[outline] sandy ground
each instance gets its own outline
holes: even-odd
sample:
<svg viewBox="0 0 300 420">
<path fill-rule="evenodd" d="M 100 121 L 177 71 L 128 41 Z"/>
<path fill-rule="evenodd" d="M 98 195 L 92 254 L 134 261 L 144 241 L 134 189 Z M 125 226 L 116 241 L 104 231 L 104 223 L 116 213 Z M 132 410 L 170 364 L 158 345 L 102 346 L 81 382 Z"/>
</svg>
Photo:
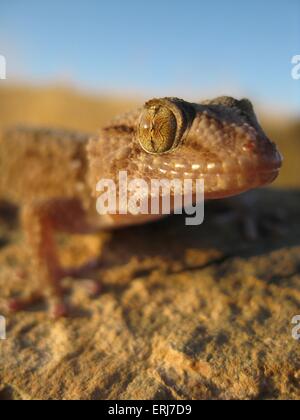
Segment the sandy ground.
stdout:
<svg viewBox="0 0 300 420">
<path fill-rule="evenodd" d="M 175 216 L 154 224 L 96 236 L 64 238 L 60 240 L 61 254 L 64 264 L 79 263 L 102 252 L 104 265 L 88 275 L 103 281 L 103 294 L 92 300 L 79 282 L 65 281 L 70 287 L 68 299 L 73 308 L 72 318 L 55 321 L 50 320 L 43 304 L 33 307 L 30 311 L 7 316 L 7 340 L 0 342 L 0 399 L 232 399 L 300 399 L 300 343 L 292 338 L 292 317 L 300 313 L 300 191 L 264 190 L 257 193 L 260 216 L 269 216 L 269 210 L 279 206 L 284 219 L 281 235 L 264 232 L 255 242 L 245 242 L 234 220 L 221 224 L 213 205 L 206 206 L 206 219 L 204 225 L 197 227 L 185 227 L 182 216 Z M 2 215 L 0 223 L 0 286 L 1 290 L 0 313 L 5 315 L 5 299 L 32 288 L 34 283 L 29 279 L 21 280 L 15 272 L 29 266 L 20 230 L 13 220 Z"/>
</svg>

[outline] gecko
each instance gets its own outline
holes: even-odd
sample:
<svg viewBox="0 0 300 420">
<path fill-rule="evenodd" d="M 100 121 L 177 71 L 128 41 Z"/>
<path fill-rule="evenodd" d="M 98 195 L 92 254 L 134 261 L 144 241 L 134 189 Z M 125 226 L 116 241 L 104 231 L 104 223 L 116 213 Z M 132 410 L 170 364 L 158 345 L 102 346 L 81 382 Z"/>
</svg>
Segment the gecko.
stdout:
<svg viewBox="0 0 300 420">
<path fill-rule="evenodd" d="M 276 146 L 265 134 L 258 121 L 251 102 L 247 99 L 240 100 L 227 96 L 223 96 L 196 104 L 172 97 L 151 99 L 140 108 L 116 117 L 96 134 L 92 135 L 61 129 L 19 126 L 3 130 L 0 135 L 0 200 L 12 203 L 20 207 L 22 225 L 30 254 L 30 265 L 41 286 L 29 295 L 9 300 L 8 305 L 11 311 L 20 311 L 40 299 L 49 300 L 52 316 L 57 317 L 66 316 L 68 312 L 61 283 L 66 273 L 59 260 L 55 236 L 57 232 L 85 234 L 103 230 L 116 229 L 156 220 L 163 215 L 133 215 L 129 214 L 99 215 L 96 211 L 95 201 L 97 197 L 96 185 L 102 178 L 117 180 L 119 171 L 127 171 L 131 177 L 149 180 L 162 176 L 166 179 L 182 178 L 204 179 L 204 199 L 218 199 L 238 195 L 244 192 L 273 182 L 278 175 L 282 162 L 282 157 Z"/>
</svg>

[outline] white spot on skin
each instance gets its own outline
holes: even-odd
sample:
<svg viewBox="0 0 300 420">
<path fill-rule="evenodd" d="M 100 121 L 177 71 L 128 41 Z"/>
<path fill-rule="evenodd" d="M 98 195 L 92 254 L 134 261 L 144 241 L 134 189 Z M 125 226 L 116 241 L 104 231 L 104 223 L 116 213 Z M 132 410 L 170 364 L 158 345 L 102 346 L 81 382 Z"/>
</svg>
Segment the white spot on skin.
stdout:
<svg viewBox="0 0 300 420">
<path fill-rule="evenodd" d="M 209 170 L 214 169 L 216 165 L 214 164 L 216 163 L 208 163 L 207 166 L 208 171 Z"/>
<path fill-rule="evenodd" d="M 164 174 L 168 173 L 167 172 L 167 170 L 161 169 L 159 169 L 160 172 Z"/>
<path fill-rule="evenodd" d="M 192 170 L 196 170 L 200 169 L 200 165 L 198 164 L 193 164 L 192 166 Z"/>
</svg>

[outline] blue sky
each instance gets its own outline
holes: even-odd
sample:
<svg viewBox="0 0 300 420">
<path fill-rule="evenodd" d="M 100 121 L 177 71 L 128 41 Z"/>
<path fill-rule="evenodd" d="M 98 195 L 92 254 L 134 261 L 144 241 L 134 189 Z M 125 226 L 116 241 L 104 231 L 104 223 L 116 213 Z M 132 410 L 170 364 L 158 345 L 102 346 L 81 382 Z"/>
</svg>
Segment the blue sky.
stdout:
<svg viewBox="0 0 300 420">
<path fill-rule="evenodd" d="M 300 112 L 300 80 L 296 81 L 291 78 L 291 57 L 300 53 L 300 0 L 252 0 L 248 2 L 235 0 L 105 0 L 55 0 L 49 1 L 27 0 L 1 0 L 0 11 L 0 54 L 6 55 L 9 80 L 19 79 L 37 83 L 65 81 L 96 92 L 152 96 L 177 95 L 194 99 L 225 93 L 240 96 L 248 96 L 275 109 Z"/>
</svg>

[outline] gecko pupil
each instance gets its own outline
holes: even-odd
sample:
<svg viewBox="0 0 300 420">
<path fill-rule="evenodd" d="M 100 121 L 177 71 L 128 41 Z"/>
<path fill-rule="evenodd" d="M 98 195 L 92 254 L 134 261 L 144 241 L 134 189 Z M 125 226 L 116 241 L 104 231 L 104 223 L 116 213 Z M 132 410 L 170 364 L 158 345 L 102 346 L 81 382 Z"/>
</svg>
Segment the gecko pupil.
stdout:
<svg viewBox="0 0 300 420">
<path fill-rule="evenodd" d="M 144 110 L 140 118 L 138 130 L 138 138 L 141 145 L 144 150 L 150 153 L 163 153 L 169 151 L 173 146 L 176 138 L 177 126 L 176 118 L 171 110 L 164 106 L 153 106 Z"/>
</svg>

